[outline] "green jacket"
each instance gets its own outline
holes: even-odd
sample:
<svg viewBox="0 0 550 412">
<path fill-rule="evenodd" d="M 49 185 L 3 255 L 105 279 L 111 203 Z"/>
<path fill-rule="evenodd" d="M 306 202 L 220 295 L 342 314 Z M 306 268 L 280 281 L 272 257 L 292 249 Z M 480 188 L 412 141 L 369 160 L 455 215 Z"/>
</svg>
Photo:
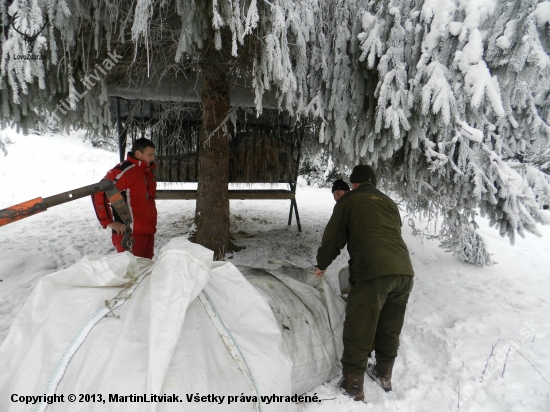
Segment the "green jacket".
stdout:
<svg viewBox="0 0 550 412">
<path fill-rule="evenodd" d="M 341 249 L 347 244 L 349 255 L 350 275 L 353 281 L 367 280 L 386 275 L 393 275 L 398 274 L 415 276 L 407 247 L 404 242 L 401 235 L 401 220 L 398 208 L 392 200 L 377 189 L 371 183 L 366 183 L 347 193 L 339 199 L 334 208 L 333 213 L 325 229 L 322 240 L 322 245 L 318 250 L 317 261 L 319 269 L 326 269 L 339 254 Z"/>
</svg>

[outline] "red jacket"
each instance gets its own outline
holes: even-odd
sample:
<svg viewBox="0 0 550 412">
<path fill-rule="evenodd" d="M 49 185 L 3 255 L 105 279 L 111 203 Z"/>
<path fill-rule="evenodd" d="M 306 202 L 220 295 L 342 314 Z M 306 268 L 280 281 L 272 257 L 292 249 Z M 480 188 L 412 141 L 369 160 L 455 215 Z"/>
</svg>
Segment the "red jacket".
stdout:
<svg viewBox="0 0 550 412">
<path fill-rule="evenodd" d="M 152 234 L 156 233 L 157 218 L 157 212 L 155 203 L 156 193 L 156 182 L 152 170 L 156 165 L 148 166 L 146 162 L 135 159 L 130 152 L 128 154 L 127 159 L 109 171 L 105 177 L 113 181 L 126 200 L 132 216 L 132 234 Z M 105 192 L 101 192 L 92 195 L 92 199 L 96 214 L 103 228 L 114 221 L 123 222 L 114 209 L 111 208 Z"/>
</svg>

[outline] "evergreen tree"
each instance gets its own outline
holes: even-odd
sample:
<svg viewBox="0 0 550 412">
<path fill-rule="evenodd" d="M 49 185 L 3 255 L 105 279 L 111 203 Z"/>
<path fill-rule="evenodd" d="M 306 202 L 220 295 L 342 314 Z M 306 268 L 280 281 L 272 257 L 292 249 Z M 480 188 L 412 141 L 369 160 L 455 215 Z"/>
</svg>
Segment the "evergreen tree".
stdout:
<svg viewBox="0 0 550 412">
<path fill-rule="evenodd" d="M 365 73 L 351 78 L 351 90 L 363 86 L 367 93 L 365 132 L 355 136 L 356 142 L 355 161 L 376 164 L 387 185 L 405 199 L 409 211 L 439 212 L 443 220 L 440 236 L 442 246 L 469 262 L 488 264 L 491 260 L 482 239 L 476 234 L 476 209 L 513 242 L 516 233 L 522 235 L 527 231 L 538 235 L 537 223 L 549 223 L 539 207 L 548 201 L 549 178 L 529 164 L 518 164 L 513 155 L 535 145 L 545 150 L 549 147 L 548 104 L 550 59 L 545 48 L 548 43 L 548 15 L 542 16 L 548 2 L 527 1 L 459 0 L 442 0 L 410 1 L 386 0 L 378 2 L 369 2 L 365 10 L 355 7 L 363 29 L 358 35 L 359 51 L 354 50 L 352 41 L 349 55 L 362 52 L 353 70 Z M 325 134 L 324 141 L 337 142 L 337 138 Z M 352 101 L 359 108 L 364 102 Z"/>
<path fill-rule="evenodd" d="M 4 29 L 0 67 L 1 118 L 4 123 L 13 121 L 25 129 L 47 116 L 63 114 L 58 123 L 100 131 L 109 126 L 108 87 L 129 76 L 136 85 L 190 72 L 202 74 L 202 102 L 216 120 L 203 130 L 204 141 L 224 148 L 224 125 L 233 115 L 226 94 L 229 78 L 245 79 L 254 91 L 257 114 L 262 112 L 262 97 L 266 91 L 275 92 L 280 110 L 288 110 L 296 118 L 315 122 L 319 148 L 329 152 L 337 165 L 370 164 L 375 166 L 383 184 L 405 200 L 409 211 L 442 216 L 441 245 L 469 262 L 490 264 L 491 258 L 476 230 L 477 210 L 513 242 L 516 234 L 537 233 L 537 223 L 548 223 L 541 206 L 550 203 L 550 181 L 544 172 L 550 139 L 550 0 L 341 0 L 323 1 L 191 0 L 114 2 L 58 0 L 15 0 L 2 14 Z M 122 55 L 121 62 L 81 98 L 86 83 L 81 83 L 112 50 Z M 21 33 L 36 33 L 48 22 L 33 44 L 33 53 L 47 55 L 47 60 L 18 60 L 29 44 Z M 230 247 L 227 224 L 223 241 L 215 247 L 218 254 Z M 221 234 L 206 230 L 204 239 Z M 222 200 L 224 182 L 216 190 Z M 224 205 L 222 214 L 228 217 L 229 209 Z M 212 190 L 206 198 L 216 197 Z"/>
</svg>

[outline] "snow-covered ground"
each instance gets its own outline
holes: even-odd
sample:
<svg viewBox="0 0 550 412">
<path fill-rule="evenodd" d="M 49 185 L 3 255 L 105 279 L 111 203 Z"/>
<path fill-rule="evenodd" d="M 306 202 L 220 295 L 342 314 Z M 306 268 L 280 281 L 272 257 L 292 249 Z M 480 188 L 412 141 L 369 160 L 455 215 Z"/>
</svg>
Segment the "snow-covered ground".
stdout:
<svg viewBox="0 0 550 412">
<path fill-rule="evenodd" d="M 482 220 L 480 232 L 486 240 L 497 264 L 491 267 L 480 267 L 466 264 L 439 249 L 436 241 L 416 239 L 408 227 L 403 227 L 404 237 L 411 253 L 416 275 L 393 379 L 394 391 L 387 394 L 367 378 L 365 385 L 366 405 L 355 402 L 337 392 L 338 377 L 313 391 L 328 401 L 302 406 L 307 411 L 550 411 L 550 227 L 541 227 L 542 239 L 529 235 L 512 246 Z M 99 226 L 89 198 L 84 198 L 1 228 L 0 248 L 0 344 L 4 339 L 11 323 L 39 278 L 73 264 L 83 256 L 113 253 L 109 232 Z M 97 182 L 117 161 L 117 154 L 94 148 L 77 136 L 21 136 L 11 131 L 3 131 L 2 135 L 11 139 L 7 157 L 0 155 L 0 209 L 39 196 L 44 197 Z M 247 247 L 230 258 L 233 263 L 269 268 L 269 259 L 285 259 L 304 267 L 312 267 L 325 224 L 330 216 L 334 203 L 329 189 L 298 187 L 297 199 L 303 230 L 300 234 L 295 225 L 287 226 L 289 201 L 231 201 L 231 225 L 236 243 Z M 170 238 L 188 233 L 194 214 L 194 201 L 158 201 L 159 221 L 156 250 L 166 244 Z M 328 280 L 336 287 L 336 272 L 346 264 L 348 257 L 345 250 L 327 271 Z"/>
</svg>

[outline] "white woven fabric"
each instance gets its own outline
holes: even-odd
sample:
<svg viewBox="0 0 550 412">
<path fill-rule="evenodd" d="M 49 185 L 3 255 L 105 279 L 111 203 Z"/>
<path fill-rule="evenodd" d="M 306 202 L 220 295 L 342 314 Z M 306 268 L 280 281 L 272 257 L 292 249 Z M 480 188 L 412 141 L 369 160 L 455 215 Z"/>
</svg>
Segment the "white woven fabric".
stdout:
<svg viewBox="0 0 550 412">
<path fill-rule="evenodd" d="M 85 258 L 69 268 L 42 278 L 18 315 L 0 349 L 0 410 L 5 412 L 22 411 L 127 411 L 154 412 L 227 410 L 291 411 L 295 404 L 280 402 L 267 404 L 259 401 L 260 396 L 289 395 L 309 390 L 335 374 L 339 350 L 332 339 L 338 333 L 338 325 L 333 332 L 330 325 L 343 313 L 340 307 L 330 317 L 323 295 L 319 290 L 277 271 L 272 273 L 270 283 L 277 282 L 285 292 L 275 297 L 265 293 L 266 288 L 249 282 L 232 263 L 212 262 L 212 252 L 183 238 L 176 238 L 163 248 L 156 263 L 135 257 L 128 253 L 112 255 L 96 260 Z M 288 301 L 289 286 L 305 305 L 292 304 L 286 310 L 293 311 L 295 318 L 310 319 L 312 330 L 296 329 L 294 345 L 281 331 L 279 319 L 268 303 Z M 181 402 L 131 402 L 123 403 L 109 402 L 109 395 L 178 395 Z M 45 394 L 65 394 L 65 402 L 28 404 L 10 402 L 11 395 L 34 396 Z M 101 394 L 106 403 L 67 402 L 68 394 Z M 188 401 L 186 395 L 225 396 L 223 403 Z M 227 402 L 227 396 L 238 396 L 258 396 L 258 402 Z"/>
<path fill-rule="evenodd" d="M 343 349 L 342 337 L 345 303 L 335 294 L 327 283 L 315 277 L 313 271 L 287 265 L 274 269 L 263 269 L 238 266 L 248 281 L 264 294 L 279 325 L 283 339 L 282 351 L 293 361 L 291 384 L 293 393 L 304 393 L 331 379 L 337 374 Z"/>
</svg>

